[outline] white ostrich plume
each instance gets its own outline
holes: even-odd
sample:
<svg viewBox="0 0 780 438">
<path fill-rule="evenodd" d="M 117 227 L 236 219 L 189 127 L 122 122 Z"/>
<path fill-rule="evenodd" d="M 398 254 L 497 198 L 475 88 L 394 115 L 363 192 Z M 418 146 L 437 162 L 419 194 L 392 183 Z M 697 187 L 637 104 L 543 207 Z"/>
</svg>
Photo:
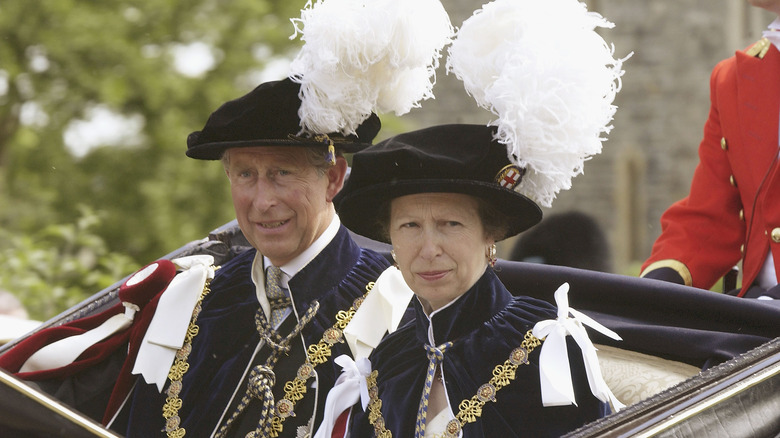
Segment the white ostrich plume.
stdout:
<svg viewBox="0 0 780 438">
<path fill-rule="evenodd" d="M 419 106 L 422 100 L 433 98 L 432 90 L 443 47 L 449 43 L 455 32 L 440 0 L 309 0 L 299 18 L 292 20 L 296 30 L 291 39 L 299 35 L 304 42 L 302 49 L 292 63 L 290 77 L 301 84 L 301 106 L 299 114 L 303 131 L 315 134 L 339 132 L 345 135 L 350 134 L 373 112 L 391 112 L 402 115 Z"/>
<path fill-rule="evenodd" d="M 450 48 L 447 69 L 463 81 L 465 89 L 479 104 L 499 117 L 489 124 L 497 126 L 497 140 L 505 144 L 511 161 L 527 170 L 517 190 L 543 206 L 549 207 L 559 191 L 571 188 L 571 179 L 583 171 L 584 161 L 601 152 L 603 135 L 609 133 L 616 108 L 612 103 L 621 86 L 622 62 L 628 58 L 613 59 L 614 47 L 607 44 L 594 29 L 614 27 L 611 23 L 576 0 L 496 0 L 485 5 L 464 22 Z"/>
</svg>

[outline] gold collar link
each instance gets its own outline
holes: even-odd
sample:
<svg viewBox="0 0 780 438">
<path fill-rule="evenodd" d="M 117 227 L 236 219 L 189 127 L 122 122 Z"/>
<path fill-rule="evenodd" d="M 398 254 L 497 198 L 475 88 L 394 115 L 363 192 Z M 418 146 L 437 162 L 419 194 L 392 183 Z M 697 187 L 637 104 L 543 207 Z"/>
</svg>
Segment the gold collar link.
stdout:
<svg viewBox="0 0 780 438">
<path fill-rule="evenodd" d="M 493 369 L 492 378 L 478 389 L 476 394 L 469 399 L 463 400 L 459 405 L 459 412 L 446 426 L 443 438 L 457 438 L 464 425 L 475 421 L 482 413 L 482 407 L 489 401 L 495 402 L 497 392 L 502 388 L 510 384 L 515 378 L 515 372 L 520 365 L 528 363 L 528 355 L 543 342 L 534 336 L 530 329 L 525 335 L 520 347 L 515 348 L 504 363 L 498 365 Z M 381 411 L 382 401 L 378 394 L 377 381 L 378 373 L 375 369 L 366 379 L 370 401 L 368 405 L 369 421 L 374 428 L 376 438 L 392 438 L 392 433 L 386 429 L 385 421 Z"/>
</svg>

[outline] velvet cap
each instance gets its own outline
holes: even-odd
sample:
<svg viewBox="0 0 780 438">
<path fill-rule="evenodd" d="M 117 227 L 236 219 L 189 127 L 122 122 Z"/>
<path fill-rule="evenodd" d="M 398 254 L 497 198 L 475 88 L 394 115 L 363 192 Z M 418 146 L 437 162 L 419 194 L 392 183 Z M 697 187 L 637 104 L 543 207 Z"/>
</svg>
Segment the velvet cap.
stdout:
<svg viewBox="0 0 780 438">
<path fill-rule="evenodd" d="M 318 134 L 326 134 L 333 143 L 335 148 L 347 153 L 356 152 L 370 145 L 381 126 L 379 118 L 373 112 L 356 130 L 356 134 L 347 136 L 337 133 L 302 133 L 298 112 L 301 105 L 299 96 L 300 84 L 286 78 L 282 80 L 263 83 L 247 94 L 224 104 L 211 114 L 204 128 L 200 131 L 195 131 L 188 136 L 186 155 L 192 158 L 208 160 L 219 160 L 226 149 L 240 147 L 272 146 L 325 147 L 329 145 L 328 139 L 314 137 Z"/>
<path fill-rule="evenodd" d="M 542 211 L 534 201 L 512 189 L 521 181 L 523 170 L 513 165 L 508 158 L 506 146 L 495 140 L 496 128 L 482 125 L 453 124 L 437 126 L 397 135 L 355 154 L 350 175 L 345 186 L 334 200 L 341 222 L 353 232 L 375 240 L 387 242 L 378 226 L 380 205 L 400 196 L 422 193 L 461 193 L 483 199 L 509 218 L 507 233 L 498 240 L 517 234 L 540 222 Z M 507 170 L 512 183 L 506 183 Z"/>
</svg>

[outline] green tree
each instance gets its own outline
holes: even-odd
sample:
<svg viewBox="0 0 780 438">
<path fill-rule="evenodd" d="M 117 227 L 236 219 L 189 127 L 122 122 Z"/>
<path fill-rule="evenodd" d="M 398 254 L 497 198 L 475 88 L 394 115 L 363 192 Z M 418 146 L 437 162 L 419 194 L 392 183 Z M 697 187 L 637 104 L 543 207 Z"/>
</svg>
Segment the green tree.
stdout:
<svg viewBox="0 0 780 438">
<path fill-rule="evenodd" d="M 227 186 L 220 164 L 187 159 L 184 155 L 187 134 L 202 127 L 210 113 L 225 101 L 242 95 L 260 82 L 259 76 L 270 60 L 291 55 L 300 43 L 289 39 L 293 29 L 287 18 L 297 16 L 305 1 L 269 0 L 44 0 L 0 2 L 0 227 L 3 231 L 0 246 L 5 262 L 31 265 L 32 253 L 45 244 L 67 245 L 67 239 L 43 238 L 38 230 L 57 230 L 62 235 L 75 232 L 91 243 L 80 246 L 94 249 L 103 273 L 116 274 L 106 265 L 121 259 L 122 268 L 144 264 L 204 234 L 234 217 Z M 138 129 L 81 154 L 66 147 L 65 133 L 99 109 L 134 121 Z M 214 61 L 202 74 L 191 75 L 176 65 L 178 50 L 193 47 L 205 48 Z M 35 293 L 20 280 L 9 284 L 8 276 L 0 277 L 0 286 L 17 294 L 24 301 Z M 83 284 L 67 286 L 66 290 L 86 289 L 87 294 L 97 292 L 95 281 L 85 279 Z M 34 262 L 54 265 L 38 267 L 54 271 L 57 257 Z M 62 287 L 57 278 L 48 277 L 52 291 Z M 23 268 L 14 275 L 25 276 Z"/>
<path fill-rule="evenodd" d="M 104 241 L 90 230 L 99 222 L 98 215 L 82 206 L 82 215 L 74 224 L 50 225 L 32 234 L 16 234 L 0 229 L 0 237 L 4 243 L 0 250 L 0 283 L 6 291 L 24 291 L 23 302 L 31 318 L 41 320 L 46 319 L 88 298 L 93 293 L 110 286 L 133 270 L 135 263 L 128 257 L 122 254 L 109 252 Z"/>
</svg>

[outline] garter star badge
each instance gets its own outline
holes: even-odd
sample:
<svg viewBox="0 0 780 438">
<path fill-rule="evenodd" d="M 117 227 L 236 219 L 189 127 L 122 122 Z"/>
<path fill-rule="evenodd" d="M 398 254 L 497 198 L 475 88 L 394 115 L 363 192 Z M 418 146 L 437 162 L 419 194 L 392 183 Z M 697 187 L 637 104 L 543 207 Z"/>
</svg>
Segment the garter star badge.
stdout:
<svg viewBox="0 0 780 438">
<path fill-rule="evenodd" d="M 513 164 L 510 164 L 501 169 L 497 174 L 494 179 L 500 186 L 510 190 L 514 190 L 521 180 L 525 170 Z"/>
</svg>

